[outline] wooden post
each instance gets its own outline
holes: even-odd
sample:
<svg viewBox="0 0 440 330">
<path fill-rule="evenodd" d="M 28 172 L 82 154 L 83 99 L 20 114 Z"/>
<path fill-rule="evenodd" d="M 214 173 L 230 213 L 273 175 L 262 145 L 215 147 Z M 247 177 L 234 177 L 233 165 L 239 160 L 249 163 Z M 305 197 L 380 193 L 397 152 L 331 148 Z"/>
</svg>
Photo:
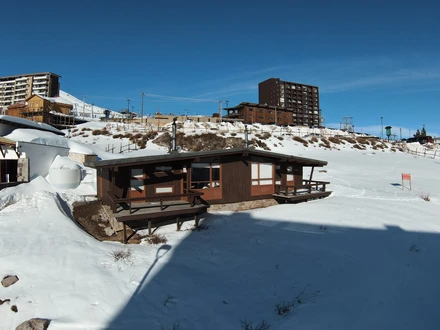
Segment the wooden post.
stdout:
<svg viewBox="0 0 440 330">
<path fill-rule="evenodd" d="M 177 217 L 176 219 L 177 231 L 180 231 L 180 217 Z"/>
<path fill-rule="evenodd" d="M 199 219 L 197 214 L 195 214 L 195 227 L 198 228 L 199 226 Z"/>
<path fill-rule="evenodd" d="M 316 167 L 312 166 L 312 170 L 311 171 L 309 181 L 309 185 L 311 183 L 314 171 L 314 168 Z"/>
<path fill-rule="evenodd" d="M 148 221 L 148 235 L 150 236 L 152 231 L 151 228 L 152 230 L 152 225 L 151 221 Z"/>
<path fill-rule="evenodd" d="M 126 244 L 127 243 L 126 238 L 126 225 L 124 221 L 123 226 L 123 244 Z"/>
</svg>

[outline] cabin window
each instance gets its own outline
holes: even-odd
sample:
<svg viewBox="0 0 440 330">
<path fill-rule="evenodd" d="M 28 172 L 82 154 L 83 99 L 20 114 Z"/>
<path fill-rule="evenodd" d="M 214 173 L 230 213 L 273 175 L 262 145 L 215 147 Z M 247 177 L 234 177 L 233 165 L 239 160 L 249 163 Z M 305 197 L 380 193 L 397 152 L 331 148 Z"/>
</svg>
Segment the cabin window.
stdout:
<svg viewBox="0 0 440 330">
<path fill-rule="evenodd" d="M 141 192 L 145 189 L 144 182 L 144 176 L 143 169 L 131 169 L 130 188 L 130 190 L 135 191 Z"/>
<path fill-rule="evenodd" d="M 220 187 L 220 163 L 193 163 L 191 166 L 191 187 L 194 189 L 199 189 L 216 188 Z"/>
<path fill-rule="evenodd" d="M 273 183 L 273 168 L 272 163 L 252 163 L 252 185 L 272 185 Z"/>
</svg>

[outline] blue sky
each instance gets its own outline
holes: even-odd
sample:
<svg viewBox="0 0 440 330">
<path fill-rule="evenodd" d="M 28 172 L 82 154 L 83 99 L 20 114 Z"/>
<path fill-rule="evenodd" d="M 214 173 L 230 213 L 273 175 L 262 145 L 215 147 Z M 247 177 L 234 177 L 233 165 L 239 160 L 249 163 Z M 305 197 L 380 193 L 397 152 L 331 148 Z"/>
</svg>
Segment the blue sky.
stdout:
<svg viewBox="0 0 440 330">
<path fill-rule="evenodd" d="M 440 23 L 438 16 L 440 5 L 437 1 L 365 1 L 359 4 L 354 1 L 225 1 L 213 3 L 206 1 L 84 1 L 24 1 L 3 3 L 0 21 L 2 48 L 0 59 L 0 76 L 43 71 L 50 71 L 61 75 L 61 89 L 87 102 L 117 110 L 127 107 L 127 99 L 137 112 L 141 107 L 141 93 L 145 92 L 144 113 L 168 113 L 211 114 L 218 111 L 218 100 L 227 101 L 231 107 L 243 101 L 258 102 L 258 83 L 270 77 L 318 86 L 320 90 L 320 103 L 327 127 L 339 127 L 344 116 L 352 117 L 356 130 L 380 135 L 381 117 L 385 126 L 392 125 L 394 132 L 404 137 L 425 125 L 429 134 L 440 135 Z"/>
</svg>

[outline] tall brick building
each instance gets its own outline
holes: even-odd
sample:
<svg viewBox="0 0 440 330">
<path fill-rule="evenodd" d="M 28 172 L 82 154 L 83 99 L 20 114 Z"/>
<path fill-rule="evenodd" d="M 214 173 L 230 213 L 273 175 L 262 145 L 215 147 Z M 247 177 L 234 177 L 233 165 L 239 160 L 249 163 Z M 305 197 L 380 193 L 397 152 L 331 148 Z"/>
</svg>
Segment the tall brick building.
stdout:
<svg viewBox="0 0 440 330">
<path fill-rule="evenodd" d="M 259 83 L 258 87 L 259 97 L 259 104 L 253 103 L 243 102 L 236 106 L 225 109 L 228 112 L 224 120 L 231 120 L 240 121 L 249 124 L 254 123 L 303 126 L 316 127 L 321 125 L 321 112 L 319 104 L 319 90 L 317 86 L 308 85 L 291 82 L 283 81 L 278 78 L 271 78 Z"/>
</svg>

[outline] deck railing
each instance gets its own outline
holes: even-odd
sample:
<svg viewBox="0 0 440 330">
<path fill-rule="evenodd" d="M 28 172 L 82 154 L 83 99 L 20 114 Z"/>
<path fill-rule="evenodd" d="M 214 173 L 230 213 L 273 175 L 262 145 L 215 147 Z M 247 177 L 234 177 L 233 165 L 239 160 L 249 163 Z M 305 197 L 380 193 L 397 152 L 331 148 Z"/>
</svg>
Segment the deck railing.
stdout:
<svg viewBox="0 0 440 330">
<path fill-rule="evenodd" d="M 308 180 L 303 180 L 301 185 L 275 185 L 275 193 L 281 195 L 292 196 L 296 196 L 306 194 L 312 194 L 318 192 L 326 192 L 326 185 L 331 182 Z"/>
<path fill-rule="evenodd" d="M 138 203 L 159 202 L 160 210 L 163 211 L 166 207 L 163 202 L 178 200 L 184 198 L 188 198 L 190 203 L 191 207 L 201 204 L 201 197 L 204 193 L 189 190 L 185 193 L 179 194 L 166 195 L 162 196 L 134 197 L 120 198 L 110 191 L 107 191 L 106 193 L 112 212 L 117 213 L 118 211 L 118 205 L 120 206 L 127 205 L 131 215 L 132 211 L 132 203 Z"/>
</svg>

